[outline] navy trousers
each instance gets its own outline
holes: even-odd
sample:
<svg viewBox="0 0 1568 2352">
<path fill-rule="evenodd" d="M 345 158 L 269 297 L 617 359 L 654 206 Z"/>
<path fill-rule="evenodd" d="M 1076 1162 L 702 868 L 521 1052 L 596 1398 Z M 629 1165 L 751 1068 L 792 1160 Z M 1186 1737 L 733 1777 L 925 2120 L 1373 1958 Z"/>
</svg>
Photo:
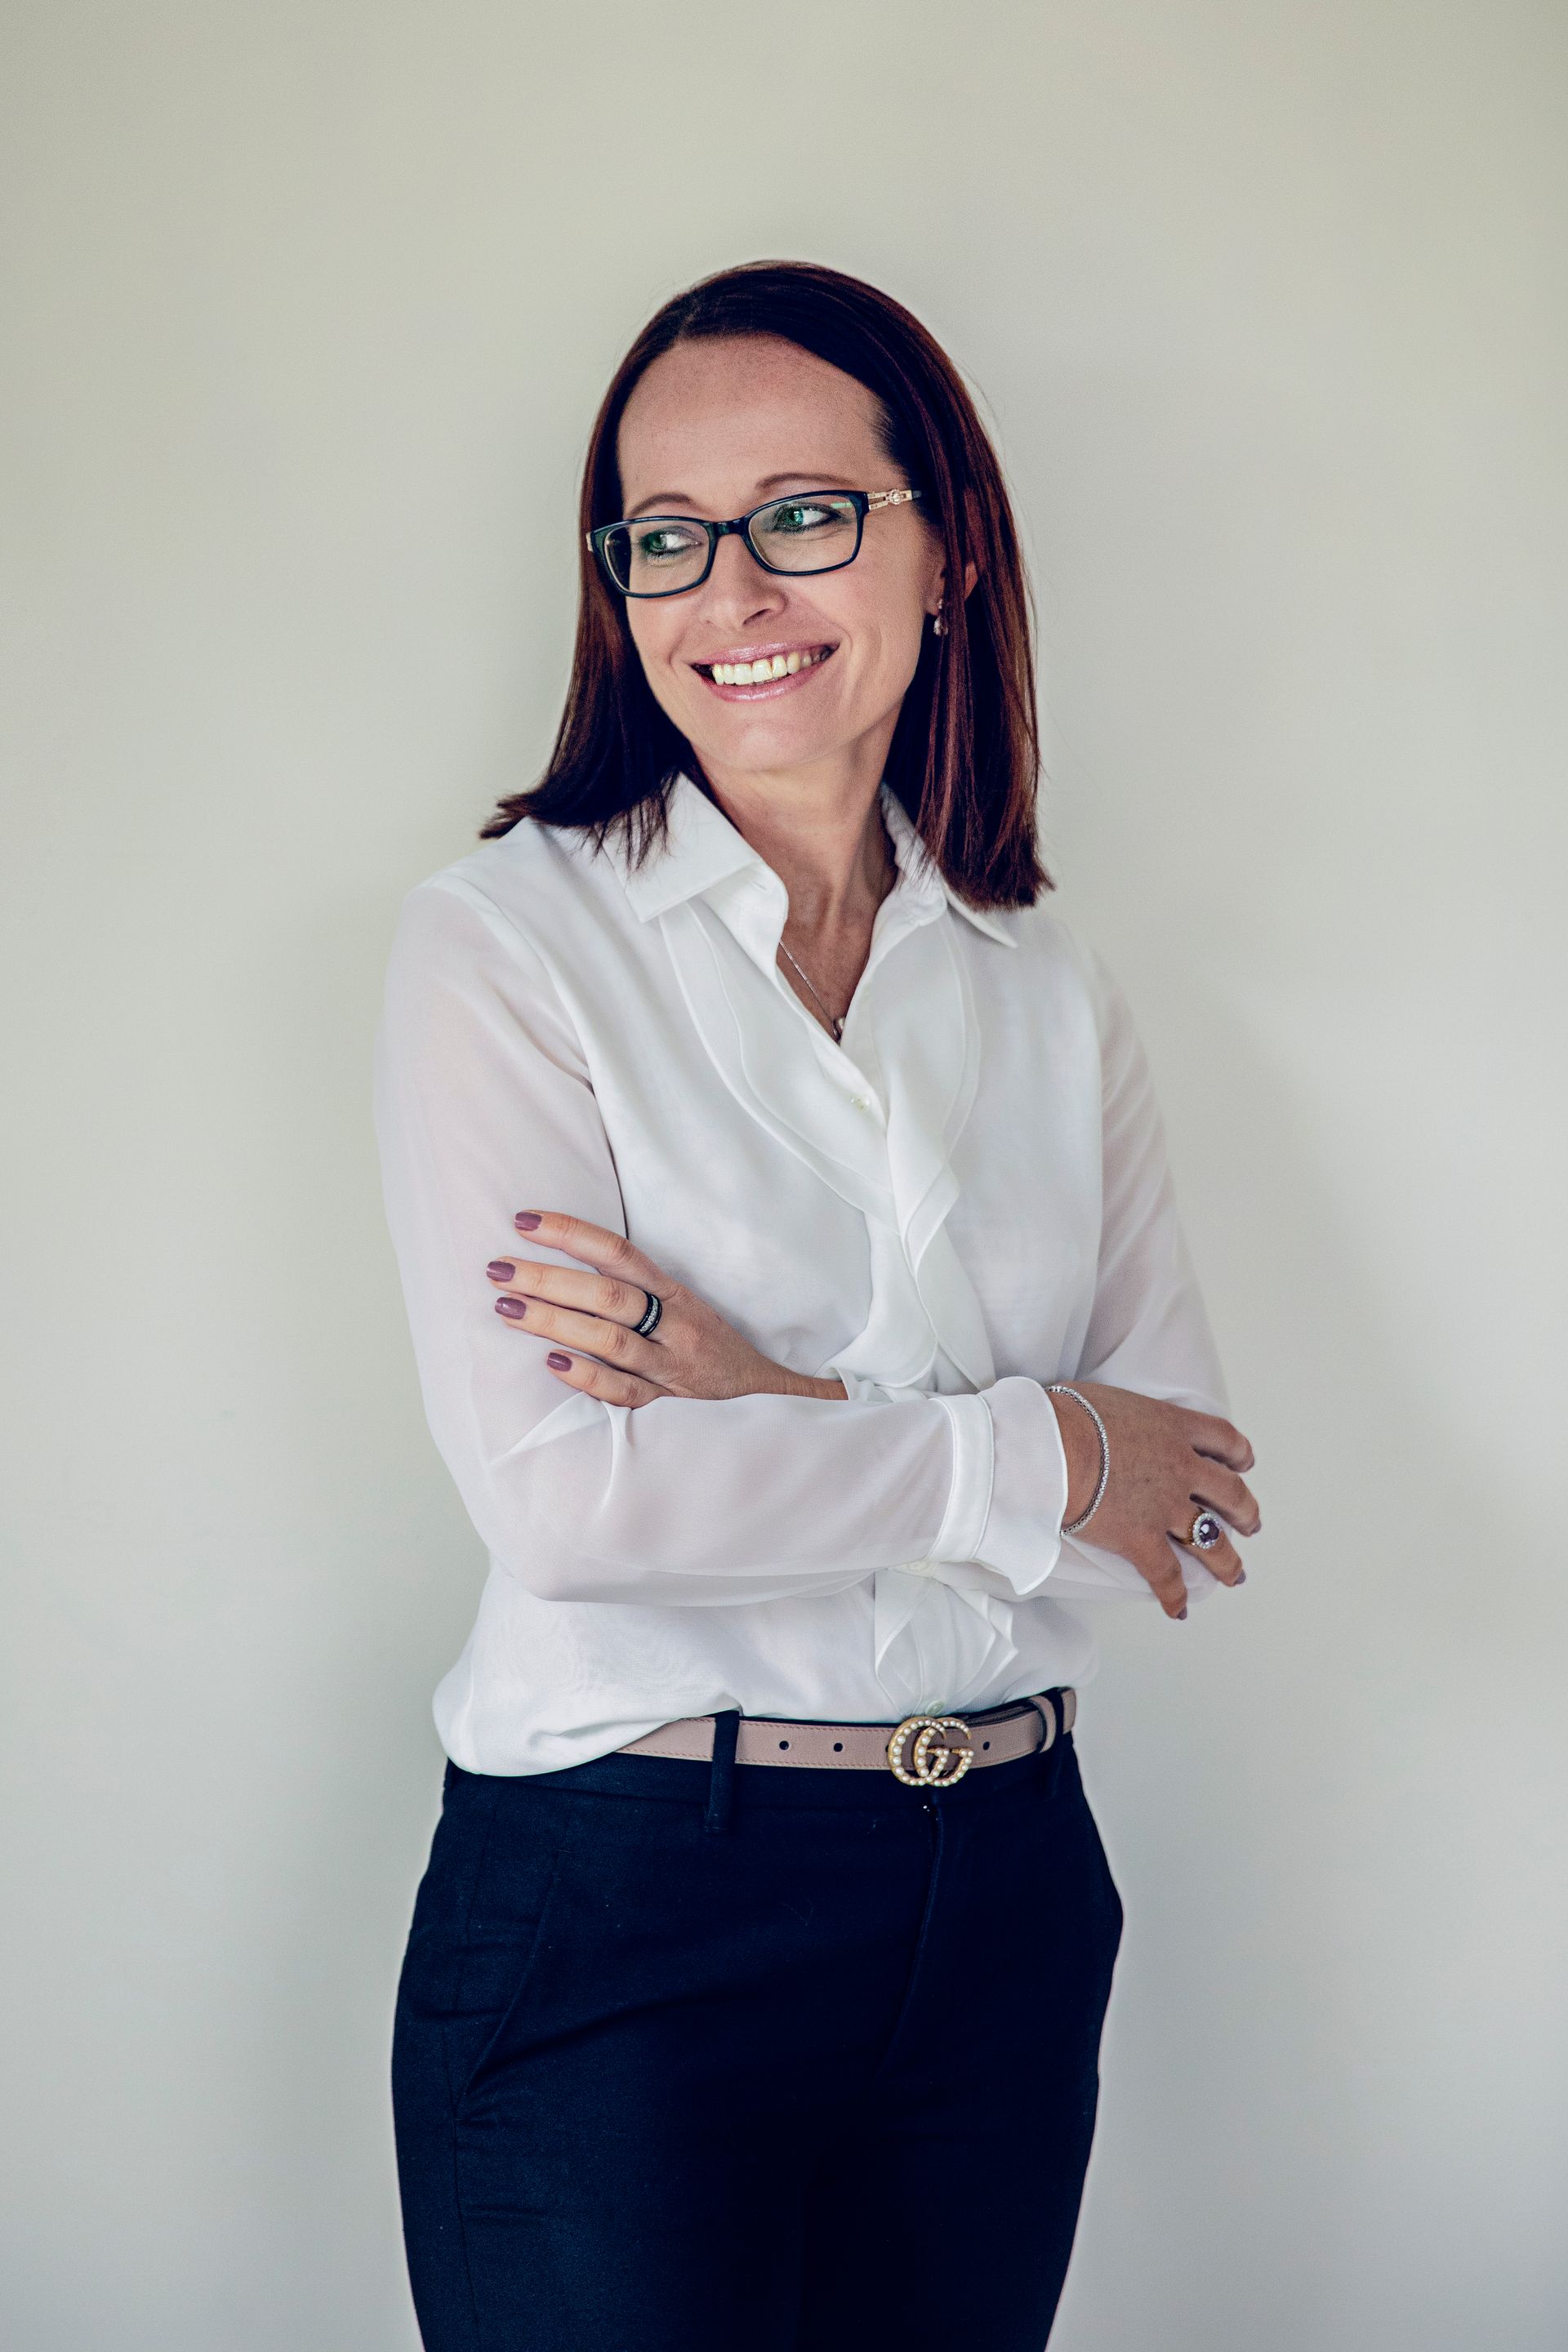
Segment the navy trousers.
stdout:
<svg viewBox="0 0 1568 2352">
<path fill-rule="evenodd" d="M 1069 1739 L 928 1794 L 880 1772 L 792 1769 L 618 1756 L 535 1777 L 483 1777 L 447 1764 L 442 1812 L 416 1903 L 400 1982 L 393 2050 L 394 2110 L 408 2273 L 426 2352 L 828 2352 L 942 2341 L 979 2352 L 1043 2352 L 1068 2264 L 1095 2117 L 1100 2040 L 1122 1916 Z"/>
</svg>

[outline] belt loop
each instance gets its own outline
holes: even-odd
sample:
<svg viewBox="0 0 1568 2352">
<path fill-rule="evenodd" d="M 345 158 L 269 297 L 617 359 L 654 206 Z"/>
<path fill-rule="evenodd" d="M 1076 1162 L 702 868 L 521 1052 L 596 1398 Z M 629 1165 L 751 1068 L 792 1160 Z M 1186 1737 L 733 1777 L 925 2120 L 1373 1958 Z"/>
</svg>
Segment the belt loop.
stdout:
<svg viewBox="0 0 1568 2352">
<path fill-rule="evenodd" d="M 1041 1717 L 1044 1733 L 1040 1748 L 1037 1752 L 1042 1754 L 1055 1746 L 1067 1728 L 1066 1711 L 1062 1691 L 1058 1688 L 1054 1688 L 1043 1694 L 1030 1695 L 1029 1702 Z"/>
<path fill-rule="evenodd" d="M 731 1826 L 735 1755 L 741 1719 L 740 1709 L 731 1709 L 715 1713 L 710 1790 L 704 1829 L 708 1834 L 727 1832 Z"/>
</svg>

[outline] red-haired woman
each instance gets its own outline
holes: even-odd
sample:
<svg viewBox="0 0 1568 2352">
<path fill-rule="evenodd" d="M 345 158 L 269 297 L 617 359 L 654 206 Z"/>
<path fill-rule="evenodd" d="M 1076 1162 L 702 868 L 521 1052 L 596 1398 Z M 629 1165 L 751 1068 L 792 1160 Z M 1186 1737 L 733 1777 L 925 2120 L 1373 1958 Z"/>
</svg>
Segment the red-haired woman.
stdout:
<svg viewBox="0 0 1568 2352">
<path fill-rule="evenodd" d="M 388 1206 L 430 1423 L 491 1561 L 471 1639 L 437 1692 L 445 1800 L 404 1960 L 392 2067 L 405 2242 L 425 2344 L 449 2352 L 804 2352 L 946 2339 L 985 2352 L 1040 2352 L 1068 2260 L 1095 2115 L 1100 2035 L 1122 1918 L 1069 1736 L 1092 1643 L 1064 1598 L 1135 1591 L 1182 1618 L 1189 1593 L 1237 1583 L 1258 1510 L 1173 1200 L 1157 1108 L 1126 1004 L 1104 968 L 1048 908 L 1036 833 L 1037 750 L 1026 589 L 999 466 L 956 371 L 916 320 L 873 287 L 818 267 L 764 263 L 720 273 L 662 309 L 616 374 L 595 428 L 584 482 L 581 615 L 567 707 L 546 776 L 501 807 L 479 848 L 410 892 L 395 935 L 377 1053 L 377 1114 Z"/>
</svg>

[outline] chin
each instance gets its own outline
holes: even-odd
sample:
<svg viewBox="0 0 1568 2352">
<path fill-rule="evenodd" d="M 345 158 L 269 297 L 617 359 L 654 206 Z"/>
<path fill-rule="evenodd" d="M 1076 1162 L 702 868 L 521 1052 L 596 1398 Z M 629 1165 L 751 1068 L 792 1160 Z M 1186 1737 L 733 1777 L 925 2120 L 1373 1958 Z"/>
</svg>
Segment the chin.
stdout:
<svg viewBox="0 0 1568 2352">
<path fill-rule="evenodd" d="M 708 728 L 700 737 L 689 732 L 687 739 L 702 764 L 743 773 L 765 773 L 817 765 L 841 755 L 849 748 L 847 741 L 836 736 L 825 739 L 780 729 L 752 727 L 734 730 L 734 736 L 726 740 L 720 732 Z"/>
</svg>

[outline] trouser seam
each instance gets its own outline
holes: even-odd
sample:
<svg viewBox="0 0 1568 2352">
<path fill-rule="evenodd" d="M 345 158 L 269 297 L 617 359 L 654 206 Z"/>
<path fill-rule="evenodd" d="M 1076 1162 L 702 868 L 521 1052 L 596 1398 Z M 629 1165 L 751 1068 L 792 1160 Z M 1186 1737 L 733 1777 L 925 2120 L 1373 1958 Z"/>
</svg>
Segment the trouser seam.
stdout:
<svg viewBox="0 0 1568 2352">
<path fill-rule="evenodd" d="M 478 2294 L 469 2248 L 459 2168 L 458 2100 L 452 2075 L 450 2045 L 445 2028 L 441 2034 L 443 2070 L 447 2087 L 452 2196 L 463 2256 L 464 2275 L 468 2293 L 474 2347 L 480 2352 L 481 2332 Z M 499 1778 L 491 1793 L 491 1801 L 463 1915 L 462 1927 L 463 1955 L 458 1979 L 458 1999 L 460 2003 L 469 1962 L 468 1945 L 469 1926 L 500 1803 L 501 1785 Z"/>
<path fill-rule="evenodd" d="M 875 2082 L 886 2067 L 902 2034 L 913 2001 L 922 1960 L 931 1930 L 945 1846 L 941 1799 L 928 1797 L 924 1806 L 931 1824 L 932 1841 L 925 1900 L 913 1954 L 899 2010 L 885 2044 L 871 2072 L 870 2080 Z"/>
</svg>

